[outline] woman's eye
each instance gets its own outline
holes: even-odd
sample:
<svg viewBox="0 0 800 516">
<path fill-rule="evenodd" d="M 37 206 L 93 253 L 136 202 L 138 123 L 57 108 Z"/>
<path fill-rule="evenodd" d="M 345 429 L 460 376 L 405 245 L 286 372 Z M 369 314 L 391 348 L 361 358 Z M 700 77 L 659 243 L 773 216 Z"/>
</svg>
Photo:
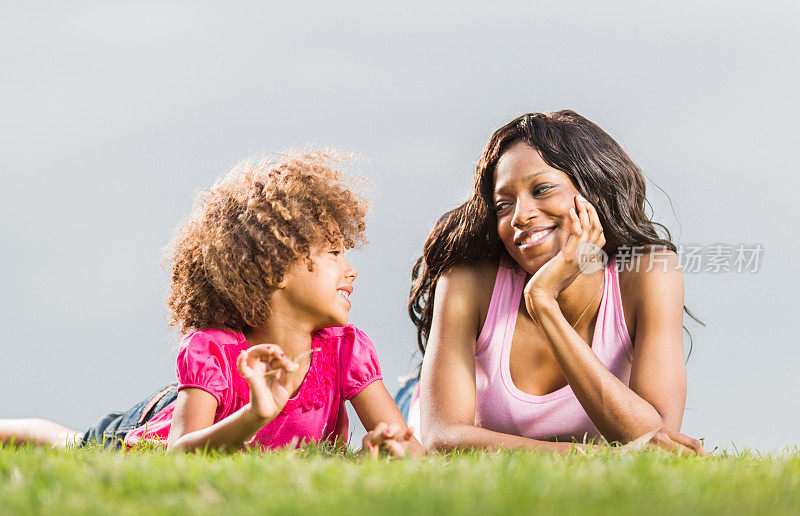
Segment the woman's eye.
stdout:
<svg viewBox="0 0 800 516">
<path fill-rule="evenodd" d="M 341 254 L 341 250 L 331 250 L 330 253 L 336 256 L 340 255 Z"/>
<path fill-rule="evenodd" d="M 510 204 L 511 203 L 505 202 L 497 202 L 499 203 L 495 203 L 494 207 L 495 211 L 502 211 L 506 209 Z"/>
<path fill-rule="evenodd" d="M 533 191 L 534 195 L 536 195 L 544 193 L 550 190 L 555 185 L 538 185 Z"/>
</svg>

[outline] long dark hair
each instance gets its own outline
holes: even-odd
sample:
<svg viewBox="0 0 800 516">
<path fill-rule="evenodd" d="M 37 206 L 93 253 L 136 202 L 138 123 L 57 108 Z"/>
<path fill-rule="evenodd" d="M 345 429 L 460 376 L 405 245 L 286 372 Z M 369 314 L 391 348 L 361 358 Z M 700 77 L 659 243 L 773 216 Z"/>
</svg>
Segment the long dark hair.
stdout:
<svg viewBox="0 0 800 516">
<path fill-rule="evenodd" d="M 508 254 L 497 235 L 496 214 L 493 208 L 494 170 L 502 154 L 516 142 L 525 142 L 540 153 L 545 162 L 568 175 L 579 192 L 594 204 L 604 231 L 606 243 L 603 249 L 610 257 L 622 246 L 654 245 L 677 252 L 669 231 L 665 226 L 649 219 L 645 214 L 646 186 L 642 172 L 619 145 L 597 125 L 571 110 L 562 110 L 557 112 L 524 114 L 499 128 L 491 137 L 477 163 L 473 191 L 466 203 L 442 215 L 426 240 L 422 254 L 412 269 L 412 285 L 408 306 L 409 314 L 416 327 L 419 350 L 424 354 L 432 322 L 434 293 L 439 278 L 454 265 L 488 259 L 497 259 Z M 686 313 L 699 323 L 703 323 L 684 306 Z M 656 232 L 656 225 L 665 233 L 663 237 Z"/>
</svg>

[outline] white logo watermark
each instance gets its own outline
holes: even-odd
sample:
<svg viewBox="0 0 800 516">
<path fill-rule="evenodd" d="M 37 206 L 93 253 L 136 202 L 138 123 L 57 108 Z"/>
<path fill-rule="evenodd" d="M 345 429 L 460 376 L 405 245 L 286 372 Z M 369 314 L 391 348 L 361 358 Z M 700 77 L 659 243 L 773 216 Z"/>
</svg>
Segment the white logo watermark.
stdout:
<svg viewBox="0 0 800 516">
<path fill-rule="evenodd" d="M 579 244 L 577 252 L 577 257 L 580 271 L 585 274 L 591 274 L 604 269 L 609 259 L 608 255 L 600 246 L 587 242 L 583 242 Z"/>
</svg>

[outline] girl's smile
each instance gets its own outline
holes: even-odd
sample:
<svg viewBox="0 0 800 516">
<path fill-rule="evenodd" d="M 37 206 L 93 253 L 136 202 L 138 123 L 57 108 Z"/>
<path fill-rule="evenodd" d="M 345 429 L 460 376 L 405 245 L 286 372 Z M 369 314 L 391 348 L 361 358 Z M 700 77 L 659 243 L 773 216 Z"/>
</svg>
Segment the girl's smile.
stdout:
<svg viewBox="0 0 800 516">
<path fill-rule="evenodd" d="M 337 289 L 338 295 L 347 303 L 348 309 L 351 307 L 351 302 L 349 301 L 349 297 L 353 291 L 353 286 L 342 286 Z"/>
</svg>

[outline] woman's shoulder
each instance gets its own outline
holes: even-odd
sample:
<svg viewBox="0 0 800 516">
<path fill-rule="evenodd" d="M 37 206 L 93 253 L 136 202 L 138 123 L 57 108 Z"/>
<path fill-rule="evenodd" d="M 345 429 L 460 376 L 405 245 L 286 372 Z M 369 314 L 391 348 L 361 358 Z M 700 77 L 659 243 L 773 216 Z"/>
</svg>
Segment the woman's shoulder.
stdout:
<svg viewBox="0 0 800 516">
<path fill-rule="evenodd" d="M 660 246 L 649 245 L 637 247 L 630 253 L 622 253 L 618 252 L 615 258 L 621 289 L 623 285 L 634 290 L 641 287 L 645 283 L 670 279 L 674 280 L 682 277 L 682 273 L 678 255 L 673 251 Z"/>
<path fill-rule="evenodd" d="M 630 321 L 631 330 L 635 331 L 635 317 L 639 307 L 645 302 L 663 298 L 667 299 L 666 293 L 679 290 L 682 304 L 683 276 L 678 255 L 674 251 L 658 246 L 649 245 L 634 248 L 636 252 L 626 253 L 617 253 L 616 260 L 616 265 L 618 273 L 620 294 L 622 298 L 626 321 Z"/>
<path fill-rule="evenodd" d="M 490 298 L 500 265 L 499 260 L 483 260 L 476 262 L 463 262 L 456 265 L 443 273 L 439 281 L 446 286 L 447 290 L 453 293 L 464 293 L 468 299 L 479 299 L 482 297 L 486 297 Z"/>
<path fill-rule="evenodd" d="M 444 316 L 450 323 L 457 324 L 465 323 L 474 324 L 476 332 L 482 327 L 487 315 L 500 265 L 500 261 L 496 259 L 457 264 L 444 273 L 437 284 L 434 300 L 435 306 L 443 307 L 434 310 L 444 309 L 444 315 L 440 312 L 439 316 Z"/>
</svg>

